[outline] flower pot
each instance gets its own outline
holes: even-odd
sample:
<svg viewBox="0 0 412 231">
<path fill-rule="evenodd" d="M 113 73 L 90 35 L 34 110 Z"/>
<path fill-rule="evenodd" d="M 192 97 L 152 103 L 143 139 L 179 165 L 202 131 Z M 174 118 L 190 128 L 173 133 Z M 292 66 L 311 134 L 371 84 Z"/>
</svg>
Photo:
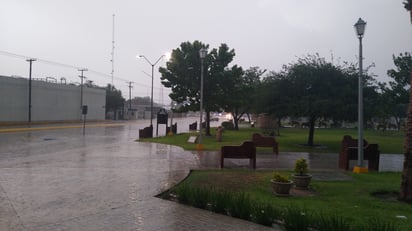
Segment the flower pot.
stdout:
<svg viewBox="0 0 412 231">
<path fill-rule="evenodd" d="M 282 182 L 276 181 L 272 179 L 271 182 L 272 182 L 272 186 L 273 190 L 277 195 L 281 196 L 285 196 L 289 195 L 290 190 L 293 184 L 293 182 L 292 181 L 286 182 Z"/>
<path fill-rule="evenodd" d="M 304 189 L 304 190 L 308 189 L 308 187 L 310 183 L 312 176 L 312 175 L 307 174 L 305 175 L 292 175 L 292 178 L 294 182 L 296 188 L 299 189 Z"/>
</svg>

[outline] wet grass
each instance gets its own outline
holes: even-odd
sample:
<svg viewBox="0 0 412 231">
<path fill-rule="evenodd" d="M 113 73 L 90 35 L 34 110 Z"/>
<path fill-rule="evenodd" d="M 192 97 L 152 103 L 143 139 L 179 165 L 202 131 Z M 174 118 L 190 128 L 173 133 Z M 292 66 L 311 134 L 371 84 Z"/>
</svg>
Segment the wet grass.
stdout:
<svg viewBox="0 0 412 231">
<path fill-rule="evenodd" d="M 321 153 L 339 153 L 341 146 L 341 142 L 344 135 L 350 135 L 355 139 L 357 136 L 357 129 L 316 129 L 314 143 L 318 146 L 312 147 L 308 147 L 301 144 L 307 144 L 308 134 L 308 129 L 282 128 L 280 131 L 280 136 L 275 137 L 279 143 L 280 152 L 298 152 Z M 403 147 L 404 131 L 386 131 L 364 130 L 364 138 L 370 143 L 378 143 L 381 153 L 398 154 L 403 153 Z M 261 133 L 265 131 L 257 128 L 242 128 L 238 131 L 232 131 L 228 130 L 224 131 L 222 142 L 217 142 L 215 136 L 215 128 L 211 128 L 211 136 L 203 137 L 203 141 L 205 150 L 219 150 L 222 145 L 239 145 L 246 140 L 250 140 L 253 133 L 257 132 Z M 179 146 L 187 150 L 196 150 L 196 144 L 188 143 L 189 136 L 196 136 L 197 133 L 184 133 L 182 134 L 146 139 L 142 139 L 143 142 L 152 142 L 168 144 Z M 270 148 L 257 148 L 262 150 L 270 152 Z"/>
<path fill-rule="evenodd" d="M 412 225 L 412 205 L 397 201 L 395 192 L 399 190 L 401 177 L 399 173 L 374 173 L 360 174 L 346 173 L 350 180 L 323 181 L 313 179 L 311 185 L 311 193 L 303 194 L 296 194 L 290 197 L 276 197 L 272 192 L 271 186 L 269 181 L 272 175 L 273 171 L 256 171 L 232 169 L 227 169 L 223 170 L 194 170 L 186 180 L 168 192 L 179 191 L 179 187 L 200 188 L 204 190 L 209 189 L 215 191 L 241 193 L 246 199 L 256 203 L 267 202 L 276 209 L 283 208 L 294 208 L 291 213 L 297 209 L 303 213 L 313 216 L 310 223 L 318 223 L 323 226 L 332 225 L 345 227 L 348 223 L 352 227 L 351 230 L 373 230 L 374 226 L 367 229 L 368 221 L 380 220 L 381 227 L 387 225 L 389 226 L 393 224 L 401 230 L 409 230 Z M 267 217 L 254 217 L 263 222 L 268 222 Z M 287 219 L 294 219 L 297 217 L 292 215 Z M 268 206 L 266 203 L 259 206 L 261 207 Z M 284 172 L 284 174 L 289 174 L 292 172 Z M 208 202 L 202 201 L 203 205 Z M 387 192 L 387 196 L 382 196 Z"/>
</svg>

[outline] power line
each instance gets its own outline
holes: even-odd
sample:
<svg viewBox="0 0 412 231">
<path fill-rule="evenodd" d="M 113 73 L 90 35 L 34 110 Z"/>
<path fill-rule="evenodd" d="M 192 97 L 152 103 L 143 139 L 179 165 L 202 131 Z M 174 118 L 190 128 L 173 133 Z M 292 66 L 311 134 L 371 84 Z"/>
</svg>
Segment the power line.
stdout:
<svg viewBox="0 0 412 231">
<path fill-rule="evenodd" d="M 82 67 L 71 65 L 43 59 L 36 58 L 36 61 L 39 62 L 51 65 L 58 66 L 71 69 L 75 69 L 77 71 L 80 69 L 84 69 L 86 68 Z M 33 58 L 28 56 L 12 53 L 13 52 L 4 51 L 0 50 L 0 55 L 16 58 L 26 60 L 31 59 Z M 88 72 L 91 73 L 101 76 L 109 78 L 112 78 L 112 75 L 100 72 L 95 70 L 89 69 L 88 68 Z M 113 75 L 113 78 L 119 81 L 126 82 L 130 82 L 130 80 L 128 79 L 123 78 L 119 77 L 114 77 Z M 138 85 L 143 87 L 150 88 L 151 86 L 144 84 L 139 83 L 135 83 L 133 84 Z M 163 88 L 159 87 L 155 87 L 156 89 L 160 90 Z M 143 72 L 146 74 L 148 73 Z"/>
</svg>

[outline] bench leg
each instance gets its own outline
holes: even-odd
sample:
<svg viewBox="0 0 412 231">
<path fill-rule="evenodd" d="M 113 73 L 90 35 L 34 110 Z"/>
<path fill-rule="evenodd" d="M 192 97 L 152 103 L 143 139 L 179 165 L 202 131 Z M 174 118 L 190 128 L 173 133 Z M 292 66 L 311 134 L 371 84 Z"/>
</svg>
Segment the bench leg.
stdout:
<svg viewBox="0 0 412 231">
<path fill-rule="evenodd" d="M 254 158 L 250 158 L 250 164 L 249 164 L 251 168 L 256 169 L 256 159 Z"/>
<path fill-rule="evenodd" d="M 222 153 L 221 156 L 221 160 L 220 167 L 223 168 L 224 168 L 224 157 Z"/>
</svg>

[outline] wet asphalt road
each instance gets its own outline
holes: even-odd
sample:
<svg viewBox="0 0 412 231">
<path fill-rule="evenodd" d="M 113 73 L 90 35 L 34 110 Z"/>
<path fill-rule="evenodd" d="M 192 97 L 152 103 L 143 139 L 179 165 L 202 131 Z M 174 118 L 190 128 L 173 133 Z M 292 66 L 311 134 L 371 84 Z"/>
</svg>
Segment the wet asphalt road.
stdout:
<svg viewBox="0 0 412 231">
<path fill-rule="evenodd" d="M 0 230 L 143 230 L 273 230 L 263 226 L 162 200 L 154 196 L 183 179 L 191 169 L 199 167 L 200 161 L 198 156 L 179 148 L 166 145 L 135 142 L 138 137 L 138 129 L 147 125 L 147 121 L 122 124 L 115 126 L 95 126 L 86 128 L 86 136 L 82 136 L 82 127 L 73 128 L 0 133 Z M 191 120 L 178 122 L 178 131 L 187 128 Z"/>
</svg>

